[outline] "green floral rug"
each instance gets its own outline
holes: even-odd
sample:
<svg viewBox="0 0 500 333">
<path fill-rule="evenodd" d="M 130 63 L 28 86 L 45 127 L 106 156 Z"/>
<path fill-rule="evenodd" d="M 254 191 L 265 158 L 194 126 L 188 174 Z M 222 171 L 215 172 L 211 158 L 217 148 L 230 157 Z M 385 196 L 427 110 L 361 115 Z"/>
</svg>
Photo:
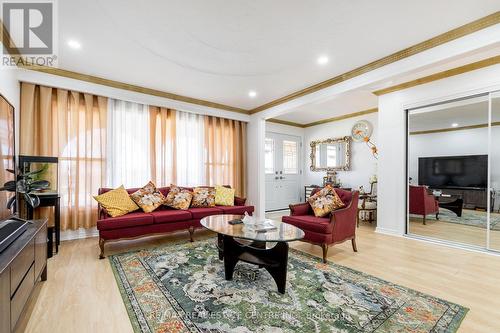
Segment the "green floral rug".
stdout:
<svg viewBox="0 0 500 333">
<path fill-rule="evenodd" d="M 120 290 L 135 332 L 329 332 L 414 332 L 456 332 L 468 309 L 458 305 L 414 291 L 336 264 L 322 264 L 319 259 L 295 250 L 290 250 L 288 272 L 287 290 L 285 296 L 278 293 L 274 281 L 266 271 L 250 264 L 238 262 L 233 281 L 226 281 L 224 277 L 223 262 L 219 261 L 214 238 L 192 243 L 172 245 L 111 256 L 110 261 Z"/>
</svg>

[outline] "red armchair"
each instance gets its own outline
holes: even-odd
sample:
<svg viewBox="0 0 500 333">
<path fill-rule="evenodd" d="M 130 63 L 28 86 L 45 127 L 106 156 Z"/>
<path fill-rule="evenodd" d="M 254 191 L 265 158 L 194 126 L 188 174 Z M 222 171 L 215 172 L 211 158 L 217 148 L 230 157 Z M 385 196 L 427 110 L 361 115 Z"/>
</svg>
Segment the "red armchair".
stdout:
<svg viewBox="0 0 500 333">
<path fill-rule="evenodd" d="M 357 191 L 352 192 L 340 189 L 334 189 L 347 207 L 332 212 L 329 216 L 323 217 L 316 217 L 308 203 L 293 204 L 289 206 L 292 215 L 282 217 L 282 221 L 293 225 L 303 230 L 305 234 L 304 241 L 321 246 L 323 251 L 323 262 L 327 263 L 326 259 L 329 245 L 341 243 L 351 239 L 353 250 L 357 252 L 355 237 L 357 219 L 359 192 Z M 316 189 L 310 194 L 312 195 L 320 189 Z"/>
<path fill-rule="evenodd" d="M 439 204 L 433 195 L 428 193 L 426 186 L 417 186 L 409 185 L 409 213 L 412 214 L 423 215 L 423 224 L 426 225 L 426 215 L 431 214 L 436 214 L 436 219 L 439 219 Z"/>
</svg>

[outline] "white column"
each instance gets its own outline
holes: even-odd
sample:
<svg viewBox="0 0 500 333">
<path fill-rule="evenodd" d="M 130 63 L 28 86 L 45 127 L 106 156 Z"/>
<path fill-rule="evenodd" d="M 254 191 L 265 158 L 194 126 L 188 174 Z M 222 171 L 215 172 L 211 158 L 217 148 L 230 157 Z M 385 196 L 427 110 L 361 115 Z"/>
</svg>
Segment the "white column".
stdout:
<svg viewBox="0 0 500 333">
<path fill-rule="evenodd" d="M 405 234 L 406 212 L 406 190 L 407 186 L 406 175 L 406 114 L 400 99 L 392 94 L 379 97 L 378 127 L 378 147 L 379 151 L 378 172 L 377 202 L 377 232 L 401 235 Z"/>
<path fill-rule="evenodd" d="M 264 154 L 265 130 L 265 120 L 259 115 L 252 115 L 247 128 L 247 173 L 248 203 L 255 206 L 255 211 L 254 215 L 264 219 L 265 213 L 265 177 Z"/>
</svg>

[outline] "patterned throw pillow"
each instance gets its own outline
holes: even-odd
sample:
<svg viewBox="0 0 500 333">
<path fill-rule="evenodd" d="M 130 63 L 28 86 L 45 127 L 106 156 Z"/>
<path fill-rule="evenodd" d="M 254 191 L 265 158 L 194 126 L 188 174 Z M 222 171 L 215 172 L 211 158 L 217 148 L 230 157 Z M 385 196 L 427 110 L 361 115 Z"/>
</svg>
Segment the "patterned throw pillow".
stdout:
<svg viewBox="0 0 500 333">
<path fill-rule="evenodd" d="M 346 206 L 341 199 L 335 191 L 329 184 L 326 187 L 319 191 L 308 199 L 308 201 L 312 208 L 316 217 L 323 217 L 327 215 L 333 211 L 341 208 Z"/>
<path fill-rule="evenodd" d="M 235 191 L 234 189 L 221 186 L 216 186 L 215 189 L 215 203 L 216 205 L 227 206 L 234 206 Z"/>
<path fill-rule="evenodd" d="M 168 194 L 164 203 L 165 205 L 175 209 L 179 209 L 184 210 L 189 208 L 192 200 L 193 196 L 192 192 L 184 189 L 182 190 L 178 187 L 174 185 L 170 185 L 170 190 Z"/>
<path fill-rule="evenodd" d="M 111 190 L 105 193 L 93 197 L 103 208 L 111 217 L 116 217 L 124 215 L 140 208 L 137 205 L 130 197 L 128 193 L 122 185 L 119 188 Z"/>
<path fill-rule="evenodd" d="M 165 196 L 158 190 L 156 188 L 154 184 L 150 181 L 148 184 L 143 187 L 132 194 L 130 196 L 137 205 L 142 208 L 144 212 L 149 213 L 153 211 L 157 208 L 162 205 L 165 200 Z"/>
<path fill-rule="evenodd" d="M 191 204 L 191 207 L 213 207 L 216 205 L 215 201 L 216 191 L 214 188 L 210 187 L 196 187 L 193 192 L 193 196 Z"/>
</svg>

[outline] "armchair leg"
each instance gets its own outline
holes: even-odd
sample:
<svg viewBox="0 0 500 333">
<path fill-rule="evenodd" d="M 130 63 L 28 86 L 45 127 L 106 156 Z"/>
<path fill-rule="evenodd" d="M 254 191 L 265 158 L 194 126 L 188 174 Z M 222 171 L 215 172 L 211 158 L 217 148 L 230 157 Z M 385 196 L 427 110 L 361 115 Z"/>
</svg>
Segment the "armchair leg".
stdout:
<svg viewBox="0 0 500 333">
<path fill-rule="evenodd" d="M 361 211 L 357 210 L 356 215 L 356 222 L 358 229 L 359 227 L 359 222 L 360 218 L 359 217 L 360 212 Z"/>
<path fill-rule="evenodd" d="M 325 258 L 327 258 L 328 246 L 327 244 L 321 244 L 323 256 L 323 263 L 327 263 L 327 259 Z"/>
<path fill-rule="evenodd" d="M 439 220 L 439 212 L 437 212 L 436 215 L 436 220 Z"/>
<path fill-rule="evenodd" d="M 423 219 L 423 225 L 426 225 L 426 217 L 424 214 Z"/>
<path fill-rule="evenodd" d="M 188 232 L 189 230 L 190 242 L 194 242 L 194 237 L 193 239 L 194 232 L 194 228 L 193 226 L 189 227 Z"/>
<path fill-rule="evenodd" d="M 354 237 L 351 241 L 353 250 L 354 252 L 358 252 L 355 238 Z"/>
<path fill-rule="evenodd" d="M 105 241 L 104 239 L 100 237 L 99 239 L 99 243 L 100 251 L 99 259 L 103 259 L 105 258 L 104 253 L 104 249 Z"/>
</svg>

